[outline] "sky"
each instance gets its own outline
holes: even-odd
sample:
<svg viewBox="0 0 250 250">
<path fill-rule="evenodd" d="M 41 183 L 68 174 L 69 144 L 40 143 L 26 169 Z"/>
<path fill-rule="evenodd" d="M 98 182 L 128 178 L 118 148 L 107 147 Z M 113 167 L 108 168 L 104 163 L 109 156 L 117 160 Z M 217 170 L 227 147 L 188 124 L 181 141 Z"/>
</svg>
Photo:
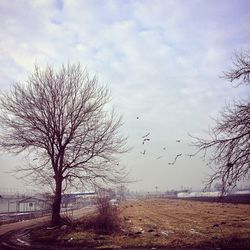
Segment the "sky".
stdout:
<svg viewBox="0 0 250 250">
<path fill-rule="evenodd" d="M 228 70 L 232 64 L 233 51 L 250 48 L 250 2 L 246 0 L 211 0 L 207 1 L 191 0 L 187 1 L 169 0 L 121 0 L 114 1 L 86 0 L 80 1 L 70 0 L 66 1 L 60 0 L 53 1 L 45 0 L 0 0 L 0 91 L 7 91 L 13 82 L 23 82 L 34 69 L 35 63 L 42 68 L 49 64 L 57 68 L 63 63 L 81 63 L 92 75 L 97 74 L 100 83 L 108 86 L 112 93 L 112 103 L 118 114 L 122 114 L 124 123 L 122 133 L 128 137 L 128 146 L 133 149 L 121 157 L 121 163 L 129 170 L 131 179 L 137 180 L 127 186 L 132 190 L 144 191 L 161 190 L 178 189 L 187 187 L 197 190 L 204 186 L 204 181 L 211 170 L 207 166 L 201 155 L 191 158 L 186 155 L 196 151 L 191 145 L 192 139 L 189 134 L 196 136 L 206 136 L 206 130 L 213 125 L 213 119 L 224 106 L 235 98 L 246 98 L 250 92 L 248 87 L 235 88 L 221 76 L 223 71 Z M 23 163 L 19 156 L 0 153 L 0 189 L 24 189 L 28 187 L 7 172 Z M 151 140 L 142 145 L 142 136 L 148 133 Z M 169 165 L 180 152 L 182 154 L 173 166 Z M 145 155 L 141 154 L 145 149 Z"/>
</svg>

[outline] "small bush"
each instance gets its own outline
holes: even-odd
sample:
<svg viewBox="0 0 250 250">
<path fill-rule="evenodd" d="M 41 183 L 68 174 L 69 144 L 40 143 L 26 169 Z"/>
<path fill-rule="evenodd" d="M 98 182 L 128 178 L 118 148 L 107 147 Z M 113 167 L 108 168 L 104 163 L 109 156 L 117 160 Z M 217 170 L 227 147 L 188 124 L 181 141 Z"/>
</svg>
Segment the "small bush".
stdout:
<svg viewBox="0 0 250 250">
<path fill-rule="evenodd" d="M 109 198 L 105 196 L 99 196 L 96 201 L 97 209 L 98 213 L 94 216 L 85 220 L 83 224 L 84 229 L 93 229 L 96 233 L 103 234 L 109 234 L 113 233 L 121 231 L 120 230 L 120 224 L 121 222 L 119 216 L 119 211 L 117 206 L 112 206 L 109 201 Z"/>
<path fill-rule="evenodd" d="M 100 215 L 106 215 L 110 213 L 113 209 L 112 205 L 111 205 L 108 197 L 103 195 L 99 195 L 96 200 L 97 208 Z"/>
</svg>

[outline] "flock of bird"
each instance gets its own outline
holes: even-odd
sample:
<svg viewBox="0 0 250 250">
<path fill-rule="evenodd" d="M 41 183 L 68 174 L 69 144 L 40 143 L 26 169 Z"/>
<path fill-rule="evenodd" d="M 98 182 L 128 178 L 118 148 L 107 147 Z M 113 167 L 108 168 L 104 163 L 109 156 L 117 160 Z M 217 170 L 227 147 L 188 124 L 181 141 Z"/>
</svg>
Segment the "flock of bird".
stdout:
<svg viewBox="0 0 250 250">
<path fill-rule="evenodd" d="M 148 132 L 148 133 L 142 136 L 142 145 L 145 145 L 145 143 L 150 141 L 149 135 L 150 137 L 150 132 Z M 182 153 L 180 153 L 176 155 L 173 161 L 168 163 L 168 165 L 174 165 L 176 162 L 178 158 L 182 156 Z M 139 153 L 143 155 L 147 154 L 146 153 L 146 150 L 145 149 L 141 152 Z M 161 155 L 157 157 L 156 160 L 158 160 L 164 157 Z M 176 142 L 179 143 L 182 141 L 180 139 L 176 139 Z M 188 157 L 189 155 L 190 159 L 193 155 L 191 154 L 187 154 Z M 161 148 L 164 150 L 166 150 L 166 147 Z M 139 119 L 139 117 L 136 117 L 136 119 Z"/>
</svg>

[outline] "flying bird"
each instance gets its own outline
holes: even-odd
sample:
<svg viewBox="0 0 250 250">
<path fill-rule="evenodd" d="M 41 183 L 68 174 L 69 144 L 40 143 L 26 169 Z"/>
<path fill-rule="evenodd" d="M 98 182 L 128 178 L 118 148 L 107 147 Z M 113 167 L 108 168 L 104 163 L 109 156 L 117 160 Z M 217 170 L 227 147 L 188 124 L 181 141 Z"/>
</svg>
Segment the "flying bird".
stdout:
<svg viewBox="0 0 250 250">
<path fill-rule="evenodd" d="M 139 119 L 139 117 L 136 117 L 136 119 Z"/>
<path fill-rule="evenodd" d="M 174 165 L 175 164 L 178 157 L 182 156 L 182 154 L 177 154 L 173 162 L 168 164 L 170 165 Z"/>
<path fill-rule="evenodd" d="M 150 132 L 145 135 L 141 137 L 144 138 L 145 138 L 149 136 L 150 134 Z"/>
<path fill-rule="evenodd" d="M 163 147 L 163 150 L 166 150 L 166 147 Z"/>
<path fill-rule="evenodd" d="M 162 158 L 162 156 L 161 156 L 160 156 L 155 159 L 157 160 Z"/>
<path fill-rule="evenodd" d="M 176 161 L 178 157 L 182 156 L 182 154 L 177 154 L 175 158 L 175 162 Z"/>
<path fill-rule="evenodd" d="M 146 143 L 144 142 L 146 141 L 150 141 L 150 139 L 148 138 L 144 138 L 142 144 Z"/>
<path fill-rule="evenodd" d="M 179 139 L 177 140 L 175 141 L 177 142 L 181 142 L 181 140 Z"/>
<path fill-rule="evenodd" d="M 139 152 L 144 155 L 145 155 L 146 151 L 145 149 L 143 152 Z"/>
</svg>

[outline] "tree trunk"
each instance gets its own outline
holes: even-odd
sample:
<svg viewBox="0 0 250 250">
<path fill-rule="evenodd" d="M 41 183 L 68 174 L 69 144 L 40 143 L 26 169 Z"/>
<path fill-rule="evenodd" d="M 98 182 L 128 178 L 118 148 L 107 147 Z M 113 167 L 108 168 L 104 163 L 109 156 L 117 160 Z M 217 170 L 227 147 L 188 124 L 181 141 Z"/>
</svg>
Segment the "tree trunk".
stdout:
<svg viewBox="0 0 250 250">
<path fill-rule="evenodd" d="M 51 225 L 54 226 L 59 226 L 60 224 L 61 217 L 60 216 L 61 201 L 62 183 L 62 178 L 56 177 L 55 176 L 56 186 L 56 187 L 54 199 L 52 207 L 52 216 Z"/>
</svg>

